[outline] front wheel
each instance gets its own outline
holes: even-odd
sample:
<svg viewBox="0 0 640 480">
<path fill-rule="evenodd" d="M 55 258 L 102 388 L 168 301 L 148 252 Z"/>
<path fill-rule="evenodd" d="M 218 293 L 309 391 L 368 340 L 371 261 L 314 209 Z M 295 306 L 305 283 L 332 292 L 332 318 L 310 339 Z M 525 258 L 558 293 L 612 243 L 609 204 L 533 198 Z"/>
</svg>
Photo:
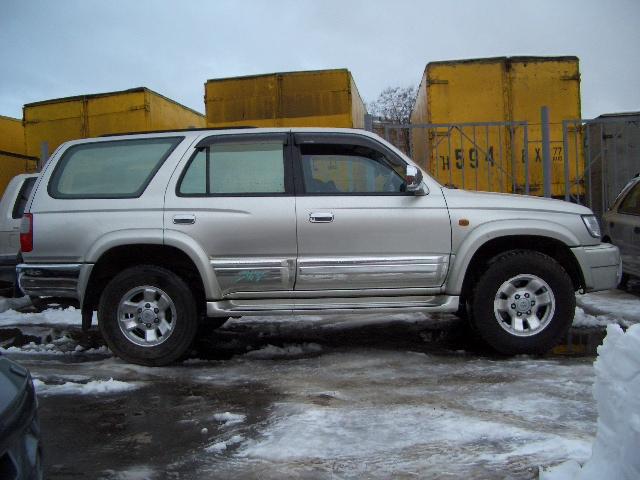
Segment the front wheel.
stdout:
<svg viewBox="0 0 640 480">
<path fill-rule="evenodd" d="M 172 363 L 185 353 L 193 341 L 197 328 L 197 312 L 193 296 L 188 286 L 178 275 L 164 268 L 148 265 L 143 265 L 126 269 L 111 280 L 107 285 L 100 299 L 98 314 L 100 331 L 110 349 L 119 357 L 129 362 L 150 366 L 159 366 Z"/>
<path fill-rule="evenodd" d="M 472 321 L 476 330 L 487 343 L 500 353 L 509 354 L 539 354 L 550 350 L 566 333 L 572 323 L 575 313 L 575 294 L 571 280 L 561 265 L 552 258 L 539 252 L 524 250 L 514 250 L 495 257 L 489 264 L 487 269 L 477 282 L 472 299 Z"/>
</svg>

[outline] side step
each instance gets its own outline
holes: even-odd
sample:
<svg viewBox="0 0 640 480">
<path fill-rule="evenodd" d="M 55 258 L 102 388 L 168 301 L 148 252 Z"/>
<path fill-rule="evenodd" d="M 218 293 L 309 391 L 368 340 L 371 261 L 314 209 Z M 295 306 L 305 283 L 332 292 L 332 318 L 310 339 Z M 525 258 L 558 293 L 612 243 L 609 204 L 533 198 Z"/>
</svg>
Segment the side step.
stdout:
<svg viewBox="0 0 640 480">
<path fill-rule="evenodd" d="M 376 297 L 348 298 L 307 298 L 285 299 L 233 299 L 211 302 L 207 302 L 207 316 L 214 317 L 239 316 L 249 315 L 253 316 L 283 314 L 308 314 L 361 313 L 384 312 L 393 313 L 416 312 L 454 312 L 458 310 L 459 296 L 436 295 L 432 296 Z"/>
</svg>

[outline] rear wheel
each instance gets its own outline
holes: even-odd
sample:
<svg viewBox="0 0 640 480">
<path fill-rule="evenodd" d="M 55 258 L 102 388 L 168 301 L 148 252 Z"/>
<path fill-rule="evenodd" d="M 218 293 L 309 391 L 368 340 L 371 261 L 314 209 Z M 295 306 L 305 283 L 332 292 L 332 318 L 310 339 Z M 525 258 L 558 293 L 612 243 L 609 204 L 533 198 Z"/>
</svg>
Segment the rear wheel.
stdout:
<svg viewBox="0 0 640 480">
<path fill-rule="evenodd" d="M 524 250 L 515 250 L 500 255 L 491 260 L 485 272 L 477 282 L 472 299 L 473 325 L 483 340 L 499 352 L 506 354 L 539 354 L 550 350 L 566 333 L 572 323 L 575 313 L 575 295 L 571 280 L 561 265 L 552 258 L 539 252 Z"/>
<path fill-rule="evenodd" d="M 176 274 L 163 268 L 149 265 L 143 265 L 130 268 L 120 273 L 108 283 L 100 299 L 98 314 L 100 330 L 109 348 L 119 357 L 129 362 L 150 366 L 157 366 L 169 364 L 180 358 L 187 350 L 193 341 L 197 327 L 197 312 L 194 299 L 187 284 Z"/>
</svg>

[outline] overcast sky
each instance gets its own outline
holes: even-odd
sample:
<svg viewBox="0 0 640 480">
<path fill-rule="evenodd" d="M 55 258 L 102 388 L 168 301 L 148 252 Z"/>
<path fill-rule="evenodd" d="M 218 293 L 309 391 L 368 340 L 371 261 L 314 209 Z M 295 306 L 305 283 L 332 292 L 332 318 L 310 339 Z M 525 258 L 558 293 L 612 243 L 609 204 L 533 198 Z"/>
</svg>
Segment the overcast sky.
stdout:
<svg viewBox="0 0 640 480">
<path fill-rule="evenodd" d="M 640 110 L 640 0 L 532 0 L 434 1 L 372 0 L 222 1 L 60 0 L 56 1 L 0 0 L 0 115 L 22 117 L 22 104 L 53 98 L 146 86 L 204 113 L 203 96 L 205 79 L 283 71 L 347 67 L 352 72 L 363 99 L 372 101 L 385 86 L 417 86 L 426 65 L 429 61 L 496 56 L 535 55 L 578 55 L 582 77 L 582 114 L 586 119 L 603 113 Z"/>
</svg>

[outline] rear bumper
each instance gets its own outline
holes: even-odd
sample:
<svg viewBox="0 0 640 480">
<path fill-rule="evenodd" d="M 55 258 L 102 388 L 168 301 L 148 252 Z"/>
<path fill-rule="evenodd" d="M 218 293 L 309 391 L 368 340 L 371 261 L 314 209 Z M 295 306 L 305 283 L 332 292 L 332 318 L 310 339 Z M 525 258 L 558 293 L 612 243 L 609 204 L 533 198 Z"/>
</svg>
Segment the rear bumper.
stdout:
<svg viewBox="0 0 640 480">
<path fill-rule="evenodd" d="M 617 247 L 610 244 L 604 243 L 596 246 L 574 247 L 572 250 L 581 267 L 585 283 L 585 291 L 595 291 L 616 288 L 619 283 L 622 271 L 619 251 Z"/>
<path fill-rule="evenodd" d="M 82 304 L 85 289 L 93 264 L 23 264 L 18 264 L 16 268 L 19 286 L 26 295 L 37 297 L 54 297 L 75 298 Z"/>
</svg>

